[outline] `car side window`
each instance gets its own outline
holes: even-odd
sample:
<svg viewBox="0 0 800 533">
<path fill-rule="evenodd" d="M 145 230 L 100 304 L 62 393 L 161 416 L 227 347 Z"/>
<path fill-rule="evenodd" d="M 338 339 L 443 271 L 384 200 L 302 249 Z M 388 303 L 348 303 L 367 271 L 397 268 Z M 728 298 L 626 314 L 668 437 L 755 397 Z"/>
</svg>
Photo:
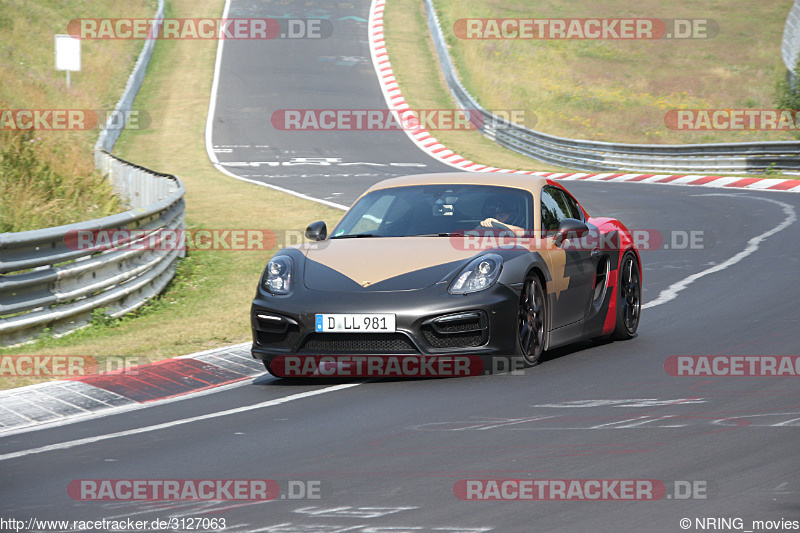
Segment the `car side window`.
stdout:
<svg viewBox="0 0 800 533">
<path fill-rule="evenodd" d="M 562 191 L 567 206 L 568 206 L 570 214 L 570 218 L 573 218 L 577 220 L 583 221 L 583 213 L 578 203 L 569 193 L 565 193 Z"/>
<path fill-rule="evenodd" d="M 541 198 L 541 227 L 545 235 L 553 234 L 557 231 L 561 221 L 565 218 L 571 218 L 571 214 L 568 207 L 565 196 L 561 190 L 551 186 L 547 186 L 542 189 Z"/>
</svg>

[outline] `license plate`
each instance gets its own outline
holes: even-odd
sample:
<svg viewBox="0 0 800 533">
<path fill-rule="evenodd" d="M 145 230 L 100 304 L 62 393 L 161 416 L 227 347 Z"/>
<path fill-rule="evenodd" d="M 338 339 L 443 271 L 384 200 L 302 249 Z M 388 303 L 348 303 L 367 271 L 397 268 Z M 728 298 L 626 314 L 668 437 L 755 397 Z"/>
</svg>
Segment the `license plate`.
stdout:
<svg viewBox="0 0 800 533">
<path fill-rule="evenodd" d="M 369 332 L 376 332 L 395 333 L 395 314 L 316 314 L 315 328 L 316 332 L 340 332 L 344 333 Z"/>
</svg>

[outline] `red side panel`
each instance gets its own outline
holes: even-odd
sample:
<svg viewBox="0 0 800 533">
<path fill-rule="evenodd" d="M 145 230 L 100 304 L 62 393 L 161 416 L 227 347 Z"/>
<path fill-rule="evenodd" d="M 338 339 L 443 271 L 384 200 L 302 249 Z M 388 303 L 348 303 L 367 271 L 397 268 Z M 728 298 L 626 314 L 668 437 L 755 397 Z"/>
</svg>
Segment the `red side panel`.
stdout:
<svg viewBox="0 0 800 533">
<path fill-rule="evenodd" d="M 624 253 L 631 249 L 636 254 L 639 271 L 639 275 L 640 283 L 642 278 L 641 267 L 641 262 L 637 248 L 635 246 L 632 235 L 625 225 L 615 219 L 606 217 L 588 218 L 588 222 L 598 227 L 602 234 L 606 234 L 610 232 L 617 232 L 619 240 L 617 267 L 609 272 L 608 288 L 612 291 L 602 333 L 604 335 L 612 333 L 616 326 L 617 287 L 619 276 L 619 268 L 621 264 Z"/>
</svg>

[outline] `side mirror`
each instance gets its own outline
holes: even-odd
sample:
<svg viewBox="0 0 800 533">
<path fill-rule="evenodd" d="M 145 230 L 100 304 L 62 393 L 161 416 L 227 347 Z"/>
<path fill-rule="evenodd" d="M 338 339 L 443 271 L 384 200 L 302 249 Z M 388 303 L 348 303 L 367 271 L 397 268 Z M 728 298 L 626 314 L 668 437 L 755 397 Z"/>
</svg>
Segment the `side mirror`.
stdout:
<svg viewBox="0 0 800 533">
<path fill-rule="evenodd" d="M 312 223 L 306 228 L 305 233 L 305 237 L 310 240 L 315 241 L 321 241 L 326 239 L 327 235 L 327 227 L 325 221 L 317 221 Z"/>
<path fill-rule="evenodd" d="M 587 234 L 589 230 L 588 226 L 583 222 L 579 220 L 570 218 L 565 218 L 560 223 L 558 231 L 554 237 L 554 244 L 559 247 L 564 241 L 569 239 L 576 240 L 581 238 Z"/>
</svg>

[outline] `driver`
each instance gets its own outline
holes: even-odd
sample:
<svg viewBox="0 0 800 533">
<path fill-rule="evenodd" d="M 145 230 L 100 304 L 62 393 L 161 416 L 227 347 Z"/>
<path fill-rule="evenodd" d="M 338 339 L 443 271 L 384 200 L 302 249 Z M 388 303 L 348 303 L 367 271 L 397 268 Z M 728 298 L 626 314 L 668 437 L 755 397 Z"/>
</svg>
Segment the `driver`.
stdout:
<svg viewBox="0 0 800 533">
<path fill-rule="evenodd" d="M 525 229 L 517 224 L 521 222 L 523 211 L 520 205 L 519 199 L 502 195 L 492 195 L 485 203 L 481 212 L 485 218 L 480 222 L 480 226 L 490 228 L 495 227 L 494 224 L 500 224 L 499 229 L 503 229 L 507 228 L 519 236 L 524 235 Z"/>
</svg>

